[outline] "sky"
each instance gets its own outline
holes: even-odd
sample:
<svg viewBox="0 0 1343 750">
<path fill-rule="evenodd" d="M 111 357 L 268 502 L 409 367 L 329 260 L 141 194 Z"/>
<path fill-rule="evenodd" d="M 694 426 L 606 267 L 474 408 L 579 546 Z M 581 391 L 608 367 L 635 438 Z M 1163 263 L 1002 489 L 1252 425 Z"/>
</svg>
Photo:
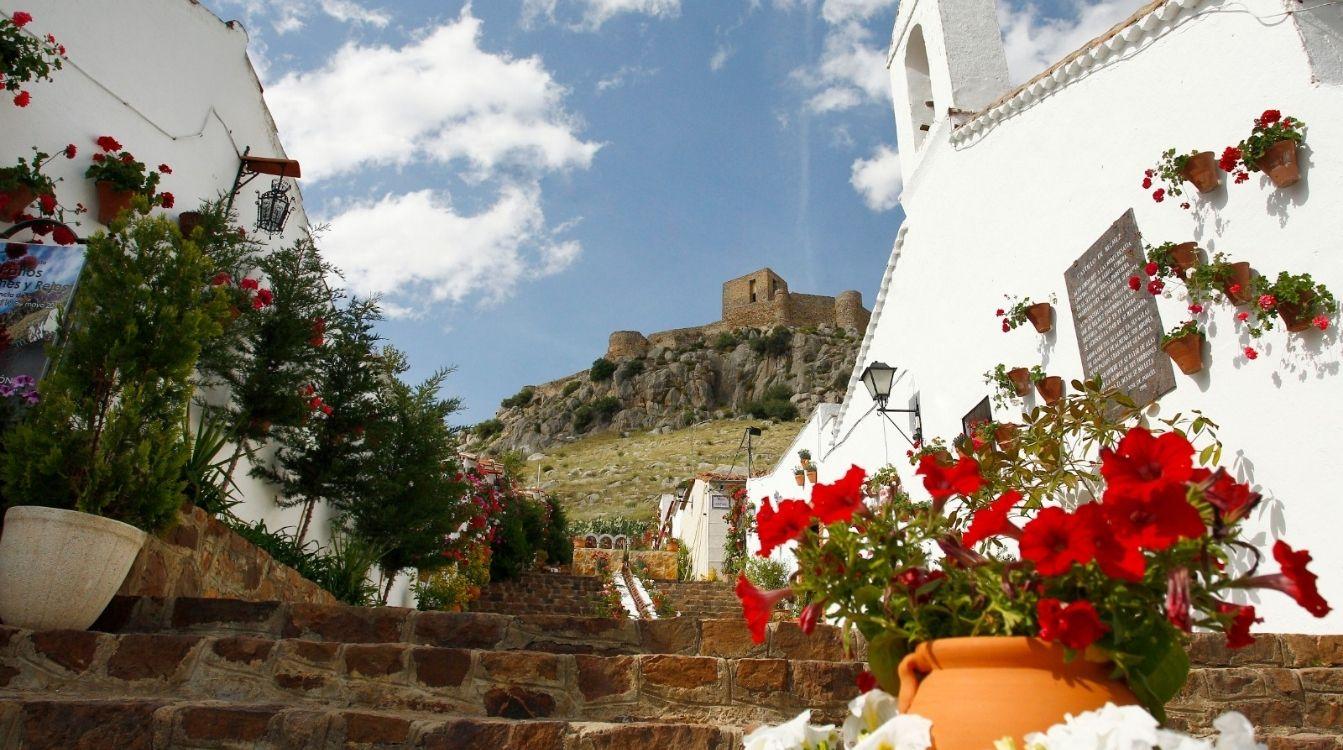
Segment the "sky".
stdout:
<svg viewBox="0 0 1343 750">
<path fill-rule="evenodd" d="M 718 320 L 721 282 L 769 265 L 800 292 L 831 295 L 856 288 L 871 307 L 900 222 L 900 173 L 885 61 L 897 0 L 205 0 L 220 17 L 242 21 L 251 41 L 249 50 L 288 153 L 303 164 L 301 187 L 308 216 L 325 227 L 318 243 L 353 294 L 379 296 L 388 315 L 381 335 L 411 357 L 411 380 L 453 367 L 446 393 L 463 399 L 462 425 L 485 420 L 522 385 L 546 382 L 590 367 L 614 330 L 660 331 Z M 1132 13 L 1142 0 L 999 0 L 998 12 L 1013 82 L 1022 82 Z"/>
</svg>

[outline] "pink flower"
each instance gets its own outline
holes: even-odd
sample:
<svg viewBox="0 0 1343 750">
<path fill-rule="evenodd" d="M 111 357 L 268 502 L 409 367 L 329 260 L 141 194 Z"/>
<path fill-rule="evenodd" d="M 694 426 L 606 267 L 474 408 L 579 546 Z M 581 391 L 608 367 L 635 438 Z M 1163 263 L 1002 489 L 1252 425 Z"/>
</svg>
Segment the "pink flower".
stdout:
<svg viewBox="0 0 1343 750">
<path fill-rule="evenodd" d="M 1322 314 L 1316 316 L 1312 321 L 1313 325 L 1322 331 L 1326 330 L 1329 325 L 1329 318 Z"/>
<path fill-rule="evenodd" d="M 1255 360 L 1258 356 L 1258 352 L 1252 347 L 1246 347 L 1244 348 L 1243 352 L 1246 358 L 1250 360 Z"/>
</svg>

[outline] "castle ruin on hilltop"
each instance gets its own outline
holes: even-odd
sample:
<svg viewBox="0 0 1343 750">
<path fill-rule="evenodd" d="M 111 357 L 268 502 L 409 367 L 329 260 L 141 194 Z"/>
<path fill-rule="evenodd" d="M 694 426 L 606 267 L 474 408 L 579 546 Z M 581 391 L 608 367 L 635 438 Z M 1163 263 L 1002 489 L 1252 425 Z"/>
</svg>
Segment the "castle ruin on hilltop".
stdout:
<svg viewBox="0 0 1343 750">
<path fill-rule="evenodd" d="M 637 331 L 616 331 L 611 334 L 605 358 L 614 360 L 642 357 L 653 347 L 679 348 L 716 333 L 740 328 L 805 327 L 833 326 L 861 333 L 866 329 L 871 313 L 863 306 L 861 292 L 846 290 L 835 297 L 789 292 L 787 281 L 767 267 L 723 283 L 722 291 L 722 316 L 719 321 L 706 325 L 658 332 L 646 336 Z"/>
</svg>

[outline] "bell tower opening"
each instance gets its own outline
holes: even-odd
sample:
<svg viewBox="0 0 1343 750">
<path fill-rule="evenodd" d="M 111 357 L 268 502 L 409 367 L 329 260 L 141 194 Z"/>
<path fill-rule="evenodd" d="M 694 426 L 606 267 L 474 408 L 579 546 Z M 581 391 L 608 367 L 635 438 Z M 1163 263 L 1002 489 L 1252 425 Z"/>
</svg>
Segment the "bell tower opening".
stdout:
<svg viewBox="0 0 1343 750">
<path fill-rule="evenodd" d="M 912 125 L 913 146 L 916 150 L 921 147 L 933 123 L 936 112 L 933 95 L 929 61 L 926 44 L 921 26 L 915 25 L 909 34 L 904 61 L 908 91 L 908 99 Z"/>
</svg>

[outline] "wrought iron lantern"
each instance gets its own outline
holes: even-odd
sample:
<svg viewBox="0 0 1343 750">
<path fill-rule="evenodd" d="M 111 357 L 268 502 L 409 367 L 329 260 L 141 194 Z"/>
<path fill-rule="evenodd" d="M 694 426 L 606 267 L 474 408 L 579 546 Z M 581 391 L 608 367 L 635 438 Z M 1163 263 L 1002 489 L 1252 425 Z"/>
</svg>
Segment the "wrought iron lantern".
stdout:
<svg viewBox="0 0 1343 750">
<path fill-rule="evenodd" d="M 288 194 L 289 186 L 282 177 L 272 181 L 272 188 L 264 193 L 259 194 L 256 201 L 258 214 L 255 228 L 259 231 L 263 231 L 272 236 L 283 232 L 287 220 L 292 210 L 292 203 Z"/>
<path fill-rule="evenodd" d="M 916 398 L 912 409 L 892 409 L 887 406 L 891 393 L 897 369 L 882 362 L 872 362 L 863 372 L 860 377 L 875 404 L 876 411 L 881 414 L 915 447 L 922 442 L 922 425 L 920 405 Z M 910 414 L 912 419 L 913 437 L 905 436 L 904 430 L 899 427 L 889 415 L 893 413 L 901 413 Z"/>
</svg>

